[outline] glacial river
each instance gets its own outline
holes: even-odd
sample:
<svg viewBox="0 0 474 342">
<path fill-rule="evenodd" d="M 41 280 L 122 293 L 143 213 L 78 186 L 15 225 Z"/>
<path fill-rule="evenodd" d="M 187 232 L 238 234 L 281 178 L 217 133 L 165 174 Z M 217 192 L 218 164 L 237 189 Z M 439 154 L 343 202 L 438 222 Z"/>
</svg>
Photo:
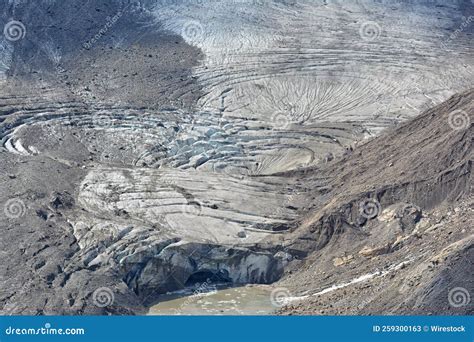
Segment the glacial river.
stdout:
<svg viewBox="0 0 474 342">
<path fill-rule="evenodd" d="M 150 308 L 148 315 L 266 315 L 271 314 L 275 311 L 276 307 L 271 304 L 270 297 L 271 290 L 264 286 L 245 286 L 241 287 L 225 287 L 210 288 L 205 291 L 196 291 L 196 289 L 189 289 L 166 294 L 159 298 L 159 303 Z"/>
</svg>

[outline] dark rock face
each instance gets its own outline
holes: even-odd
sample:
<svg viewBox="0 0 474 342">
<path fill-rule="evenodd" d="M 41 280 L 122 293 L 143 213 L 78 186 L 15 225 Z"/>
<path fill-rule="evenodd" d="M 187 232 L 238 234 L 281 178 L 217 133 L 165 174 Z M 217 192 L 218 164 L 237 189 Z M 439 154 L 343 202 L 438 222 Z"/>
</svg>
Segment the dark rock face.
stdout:
<svg viewBox="0 0 474 342">
<path fill-rule="evenodd" d="M 413 308 L 413 313 L 421 315 L 433 314 L 437 311 L 446 312 L 450 314 L 461 314 L 470 315 L 474 314 L 474 310 L 471 297 L 472 289 L 474 289 L 474 279 L 465 272 L 471 267 L 474 259 L 474 245 L 471 239 L 470 243 L 463 244 L 460 249 L 449 255 L 438 272 L 427 271 L 423 274 L 423 278 L 427 278 L 425 285 L 416 290 L 416 293 L 410 296 L 406 305 Z M 436 267 L 436 265 L 431 265 L 431 267 Z M 436 259 L 433 264 L 436 264 Z"/>
<path fill-rule="evenodd" d="M 65 192 L 66 193 L 53 193 L 51 196 L 50 201 L 50 205 L 55 209 L 70 209 L 74 207 L 75 203 L 74 199 L 69 193 Z"/>
<path fill-rule="evenodd" d="M 415 227 L 422 217 L 422 210 L 418 207 L 413 205 L 407 204 L 409 205 L 404 206 L 398 211 L 396 215 L 399 220 L 399 223 L 403 231 L 410 233 Z"/>
</svg>

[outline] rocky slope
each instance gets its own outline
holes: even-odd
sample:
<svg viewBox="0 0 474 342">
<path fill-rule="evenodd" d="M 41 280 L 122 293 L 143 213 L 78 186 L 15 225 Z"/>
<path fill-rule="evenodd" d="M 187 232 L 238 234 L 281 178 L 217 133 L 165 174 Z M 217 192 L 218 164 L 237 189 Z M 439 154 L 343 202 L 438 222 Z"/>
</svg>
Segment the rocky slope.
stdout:
<svg viewBox="0 0 474 342">
<path fill-rule="evenodd" d="M 458 308 L 450 302 L 450 290 L 460 288 L 469 295 L 474 289 L 474 279 L 469 269 L 473 261 L 474 225 L 474 204 L 472 175 L 474 131 L 474 91 L 469 91 L 452 97 L 446 102 L 427 111 L 417 118 L 360 146 L 341 160 L 320 168 L 304 170 L 298 177 L 301 181 L 310 182 L 312 178 L 326 175 L 329 179 L 325 199 L 312 205 L 291 235 L 287 236 L 284 246 L 294 254 L 308 256 L 294 264 L 295 273 L 290 271 L 280 283 L 304 295 L 300 298 L 292 298 L 281 313 L 334 314 L 414 314 L 473 314 L 473 306 L 465 297 L 465 303 Z"/>
</svg>

